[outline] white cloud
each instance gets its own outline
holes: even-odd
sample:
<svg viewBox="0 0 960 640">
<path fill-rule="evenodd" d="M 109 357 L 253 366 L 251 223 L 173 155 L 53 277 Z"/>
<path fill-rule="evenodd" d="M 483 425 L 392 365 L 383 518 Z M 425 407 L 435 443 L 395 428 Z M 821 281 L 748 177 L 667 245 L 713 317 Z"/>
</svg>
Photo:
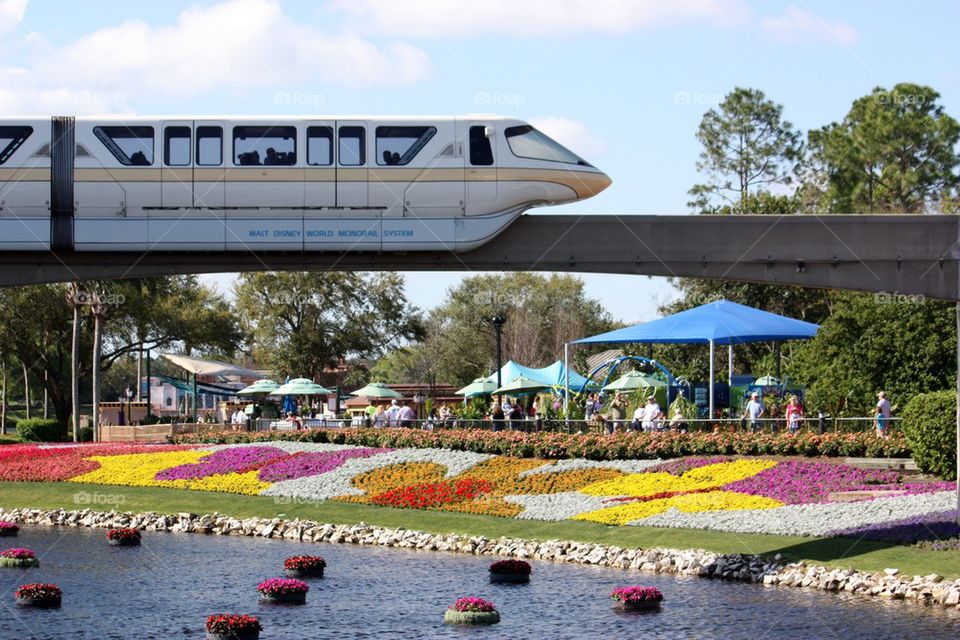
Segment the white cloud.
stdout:
<svg viewBox="0 0 960 640">
<path fill-rule="evenodd" d="M 696 22 L 703 22 L 723 26 L 737 24 L 749 19 L 752 13 L 745 0 L 521 0 L 473 0 L 466 2 L 443 0 L 334 0 L 329 8 L 334 13 L 352 17 L 357 28 L 411 37 L 441 37 L 472 36 L 491 33 L 518 36 L 593 33 L 616 33 Z"/>
<path fill-rule="evenodd" d="M 530 118 L 529 123 L 589 162 L 594 158 L 603 154 L 607 148 L 604 141 L 590 133 L 585 125 L 575 120 L 562 117 L 546 116 Z"/>
<path fill-rule="evenodd" d="M 28 0 L 0 0 L 0 34 L 13 32 L 22 20 L 25 12 Z"/>
<path fill-rule="evenodd" d="M 297 90 L 326 82 L 354 87 L 410 85 L 430 74 L 430 60 L 423 50 L 404 43 L 376 44 L 353 33 L 338 32 L 334 35 L 314 26 L 299 24 L 286 15 L 277 0 L 228 0 L 211 6 L 193 6 L 181 13 L 173 24 L 157 26 L 134 20 L 94 31 L 64 46 L 33 52 L 23 74 L 0 65 L 0 110 L 60 111 L 83 113 L 98 113 L 126 110 L 126 104 L 156 93 L 183 95 L 210 93 L 233 95 L 252 89 L 266 88 Z"/>
<path fill-rule="evenodd" d="M 774 41 L 789 44 L 812 44 L 823 43 L 836 44 L 847 47 L 856 43 L 857 33 L 854 28 L 841 22 L 830 22 L 823 18 L 809 13 L 791 4 L 781 15 L 773 17 L 764 17 L 761 21 L 761 29 L 763 33 Z"/>
</svg>

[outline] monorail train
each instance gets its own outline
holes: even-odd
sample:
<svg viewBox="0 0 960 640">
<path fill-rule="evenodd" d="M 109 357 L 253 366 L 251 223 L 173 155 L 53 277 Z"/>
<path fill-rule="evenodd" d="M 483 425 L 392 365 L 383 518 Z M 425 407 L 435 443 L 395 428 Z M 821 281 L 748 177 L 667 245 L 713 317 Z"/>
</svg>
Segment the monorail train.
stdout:
<svg viewBox="0 0 960 640">
<path fill-rule="evenodd" d="M 110 117 L 0 118 L 0 250 L 115 251 L 169 250 L 174 251 L 365 251 L 468 250 L 484 244 L 531 207 L 575 201 L 595 195 L 611 184 L 608 176 L 524 121 L 498 116 L 432 117 Z"/>
</svg>

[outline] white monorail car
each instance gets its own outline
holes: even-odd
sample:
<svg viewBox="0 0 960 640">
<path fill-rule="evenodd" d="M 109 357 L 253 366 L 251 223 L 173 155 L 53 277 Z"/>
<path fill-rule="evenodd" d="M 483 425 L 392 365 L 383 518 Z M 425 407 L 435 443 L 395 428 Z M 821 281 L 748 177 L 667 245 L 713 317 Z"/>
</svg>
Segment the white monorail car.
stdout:
<svg viewBox="0 0 960 640">
<path fill-rule="evenodd" d="M 0 118 L 0 250 L 117 251 L 169 250 L 234 251 L 365 251 L 470 250 L 491 239 L 521 213 L 532 207 L 573 201 L 596 195 L 611 183 L 605 174 L 530 125 L 516 119 L 494 116 L 438 117 L 165 117 Z"/>
</svg>

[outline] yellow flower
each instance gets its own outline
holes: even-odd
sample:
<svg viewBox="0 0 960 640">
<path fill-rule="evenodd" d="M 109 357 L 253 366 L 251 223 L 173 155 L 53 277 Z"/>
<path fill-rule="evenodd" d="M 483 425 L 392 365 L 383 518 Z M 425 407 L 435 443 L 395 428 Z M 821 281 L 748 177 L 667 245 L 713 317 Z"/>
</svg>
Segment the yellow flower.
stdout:
<svg viewBox="0 0 960 640">
<path fill-rule="evenodd" d="M 555 464 L 555 462 L 541 459 L 531 459 L 496 456 L 472 467 L 458 476 L 460 478 L 482 479 L 497 484 L 515 481 L 518 475 L 523 472 L 550 464 Z"/>
<path fill-rule="evenodd" d="M 174 486 L 154 480 L 155 475 L 160 471 L 180 465 L 194 463 L 212 452 L 203 450 L 180 451 L 106 456 L 94 456 L 89 459 L 99 462 L 101 467 L 90 472 L 71 478 L 70 482 L 97 484 L 136 486 Z"/>
<path fill-rule="evenodd" d="M 687 492 L 713 488 L 750 477 L 776 465 L 777 461 L 769 460 L 740 459 L 735 461 L 715 464 L 693 469 L 678 477 L 667 473 L 639 473 L 600 482 L 585 487 L 579 491 L 589 495 L 602 496 L 618 496 L 623 495 L 637 497 L 653 496 L 661 493 Z"/>
<path fill-rule="evenodd" d="M 258 479 L 259 469 L 243 473 L 236 473 L 218 474 L 201 478 L 187 480 L 157 481 L 156 486 L 170 487 L 204 491 L 234 493 L 249 495 L 258 495 L 264 490 L 270 487 L 271 483 L 263 482 Z"/>
<path fill-rule="evenodd" d="M 588 485 L 625 476 L 623 472 L 616 469 L 594 468 L 559 472 L 537 473 L 518 478 L 511 482 L 506 482 L 498 493 L 511 495 L 516 494 L 549 494 L 563 492 L 576 491 Z"/>
<path fill-rule="evenodd" d="M 712 492 L 688 494 L 646 501 L 632 502 L 576 515 L 571 519 L 595 522 L 610 525 L 621 525 L 667 511 L 674 508 L 687 513 L 709 511 L 759 509 L 769 509 L 783 506 L 782 502 L 770 498 L 725 491 L 712 491 Z"/>
<path fill-rule="evenodd" d="M 438 508 L 438 510 L 513 518 L 518 515 L 524 508 L 520 505 L 506 502 L 502 498 L 489 496 L 486 496 L 465 502 L 443 505 Z"/>
</svg>

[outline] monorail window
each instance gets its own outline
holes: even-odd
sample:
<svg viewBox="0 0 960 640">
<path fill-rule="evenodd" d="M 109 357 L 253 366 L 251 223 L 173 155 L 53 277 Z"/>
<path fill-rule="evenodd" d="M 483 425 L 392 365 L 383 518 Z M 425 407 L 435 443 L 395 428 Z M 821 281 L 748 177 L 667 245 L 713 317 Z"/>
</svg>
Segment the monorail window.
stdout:
<svg viewBox="0 0 960 640">
<path fill-rule="evenodd" d="M 154 157 L 153 153 L 154 133 L 153 127 L 147 126 L 102 126 L 94 128 L 94 133 L 121 164 L 128 166 L 149 166 L 153 164 Z"/>
<path fill-rule="evenodd" d="M 506 128 L 505 135 L 509 146 L 513 154 L 518 157 L 575 164 L 586 166 L 590 165 L 560 144 L 528 124 Z"/>
<path fill-rule="evenodd" d="M 469 130 L 469 147 L 470 161 L 471 165 L 476 165 L 480 166 L 493 165 L 494 160 L 490 138 L 487 135 L 487 126 L 477 125 L 479 126 L 471 126 Z"/>
<path fill-rule="evenodd" d="M 364 127 L 356 126 L 344 126 L 339 128 L 339 164 L 343 166 L 361 166 L 365 164 L 365 131 Z"/>
<path fill-rule="evenodd" d="M 436 133 L 436 128 L 431 126 L 382 126 L 376 128 L 376 161 L 378 165 L 407 165 Z"/>
<path fill-rule="evenodd" d="M 233 128 L 234 163 L 241 166 L 256 165 L 296 165 L 296 128 L 292 126 L 238 126 Z"/>
<path fill-rule="evenodd" d="M 311 166 L 328 166 L 333 164 L 333 128 L 325 126 L 313 126 L 307 128 L 307 164 Z"/>
<path fill-rule="evenodd" d="M 164 131 L 164 163 L 168 166 L 189 166 L 191 155 L 191 128 L 187 126 L 168 126 Z"/>
<path fill-rule="evenodd" d="M 197 129 L 197 141 L 196 162 L 198 166 L 218 166 L 222 164 L 223 158 L 223 131 L 221 126 L 199 126 Z"/>
<path fill-rule="evenodd" d="M 25 141 L 32 134 L 33 130 L 31 126 L 0 126 L 0 164 L 4 164 Z"/>
</svg>

